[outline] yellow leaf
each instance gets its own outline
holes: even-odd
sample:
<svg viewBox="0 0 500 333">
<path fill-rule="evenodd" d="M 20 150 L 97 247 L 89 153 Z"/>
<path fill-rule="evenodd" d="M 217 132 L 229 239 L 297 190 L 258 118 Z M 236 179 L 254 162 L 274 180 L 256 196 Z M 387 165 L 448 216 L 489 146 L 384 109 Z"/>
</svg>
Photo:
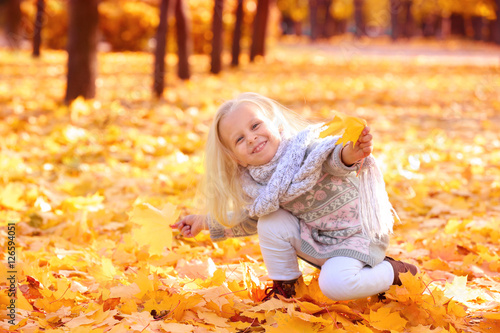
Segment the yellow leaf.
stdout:
<svg viewBox="0 0 500 333">
<path fill-rule="evenodd" d="M 307 302 L 303 302 L 297 301 L 298 305 L 299 304 L 301 311 L 305 312 L 309 314 L 313 314 L 324 310 L 325 309 L 313 303 Z"/>
<path fill-rule="evenodd" d="M 140 299 L 149 292 L 154 290 L 154 281 L 149 278 L 149 274 L 148 274 L 142 270 L 137 274 L 137 277 L 134 282 L 140 288 L 140 292 L 139 292 L 134 296 Z"/>
<path fill-rule="evenodd" d="M 419 324 L 418 326 L 412 327 L 410 328 L 408 332 L 413 333 L 443 333 L 448 331 L 442 328 L 438 328 L 433 330 L 430 325 L 426 326 Z"/>
<path fill-rule="evenodd" d="M 290 333 L 317 332 L 320 328 L 311 323 L 298 318 L 291 315 L 287 313 L 276 312 L 273 318 L 277 325 L 276 327 L 269 325 L 262 325 L 266 330 L 267 333 L 280 333 L 285 332 Z"/>
<path fill-rule="evenodd" d="M 110 293 L 109 298 L 114 298 L 119 297 L 123 299 L 130 298 L 137 294 L 141 291 L 139 287 L 138 287 L 136 283 L 134 283 L 130 285 L 118 285 L 110 288 Z"/>
<path fill-rule="evenodd" d="M 458 317 L 465 317 L 467 313 L 466 312 L 465 307 L 452 300 L 452 301 L 449 302 L 448 307 L 448 313 L 451 314 L 452 314 Z M 497 318 L 495 319 L 500 319 L 500 313 L 496 313 Z M 485 316 L 487 318 L 493 319 L 493 318 Z"/>
<path fill-rule="evenodd" d="M 172 243 L 172 230 L 170 226 L 172 224 L 176 221 L 179 215 L 179 211 L 176 210 L 176 206 L 169 204 L 161 211 L 146 203 L 142 203 L 135 206 L 129 219 L 134 223 L 140 226 L 133 229 L 133 234 L 134 238 L 140 246 L 145 246 L 149 245 L 149 251 L 150 255 L 161 255 L 165 247 L 171 249 Z"/>
<path fill-rule="evenodd" d="M 22 292 L 19 292 L 16 294 L 17 298 L 17 308 L 29 311 L 33 311 L 33 307 L 32 306 L 25 297 Z"/>
<path fill-rule="evenodd" d="M 204 322 L 213 325 L 217 327 L 229 327 L 231 326 L 227 323 L 228 319 L 218 316 L 216 313 L 212 312 L 202 311 L 198 311 L 198 317 Z"/>
<path fill-rule="evenodd" d="M 25 191 L 25 186 L 20 183 L 9 183 L 0 190 L 0 206 L 2 206 L 16 210 L 20 210 L 25 206 L 25 202 L 21 198 Z"/>
<path fill-rule="evenodd" d="M 484 313 L 481 315 L 485 318 L 489 319 L 500 320 L 500 313 L 498 312 L 492 312 L 488 313 Z"/>
<path fill-rule="evenodd" d="M 186 333 L 191 333 L 196 328 L 192 325 L 172 322 L 165 323 L 167 322 L 160 322 L 160 324 L 161 328 L 167 332 Z"/>
<path fill-rule="evenodd" d="M 337 111 L 332 111 L 335 115 L 334 119 L 324 125 L 328 127 L 320 133 L 320 137 L 323 138 L 327 136 L 339 134 L 343 132 L 342 136 L 336 143 L 346 145 L 350 140 L 355 145 L 361 133 L 367 124 L 365 120 L 357 117 L 347 115 Z"/>
<path fill-rule="evenodd" d="M 391 313 L 391 309 L 384 307 L 376 311 L 370 310 L 369 321 L 370 325 L 377 329 L 384 330 L 388 330 L 398 332 L 403 330 L 407 323 L 407 320 L 404 319 L 396 312 Z"/>
</svg>

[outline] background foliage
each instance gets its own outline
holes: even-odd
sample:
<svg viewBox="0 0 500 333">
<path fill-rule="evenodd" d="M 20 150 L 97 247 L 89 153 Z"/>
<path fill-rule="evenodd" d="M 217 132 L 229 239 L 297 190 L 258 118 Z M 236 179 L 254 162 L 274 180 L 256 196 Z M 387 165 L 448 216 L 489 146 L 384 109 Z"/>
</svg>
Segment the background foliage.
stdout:
<svg viewBox="0 0 500 333">
<path fill-rule="evenodd" d="M 187 81 L 177 80 L 171 68 L 167 71 L 169 85 L 162 100 L 151 100 L 152 55 L 144 53 L 99 53 L 98 95 L 94 101 L 77 100 L 69 107 L 62 105 L 66 54 L 60 51 L 46 51 L 41 59 L 33 60 L 26 51 L 11 52 L 0 49 L 0 69 L 4 78 L 0 83 L 0 222 L 0 260 L 6 261 L 6 221 L 17 221 L 18 319 L 16 330 L 24 332 L 61 332 L 65 331 L 132 332 L 247 332 L 252 331 L 283 332 L 491 332 L 500 329 L 500 211 L 500 143 L 497 132 L 500 127 L 500 72 L 496 62 L 430 56 L 370 57 L 371 46 L 344 38 L 342 48 L 285 44 L 272 51 L 264 60 L 213 76 L 207 74 L 208 56 L 193 55 L 193 77 Z M 145 242 L 141 227 L 128 217 L 138 203 L 146 202 L 160 209 L 169 204 L 177 205 L 182 215 L 200 212 L 195 190 L 202 171 L 202 149 L 210 122 L 217 105 L 243 91 L 255 91 L 274 98 L 312 120 L 329 120 L 332 109 L 366 118 L 375 136 L 375 154 L 382 164 L 391 199 L 403 222 L 397 225 L 388 255 L 416 263 L 423 273 L 416 277 L 407 276 L 403 287 L 392 287 L 383 301 L 373 298 L 347 302 L 331 302 L 318 291 L 317 271 L 302 263 L 305 283 L 301 285 L 296 300 L 260 302 L 268 280 L 256 238 L 231 239 L 214 245 L 204 233 L 195 240 L 174 237 L 171 251 L 165 248 L 158 255 L 158 241 Z M 470 43 L 448 41 L 443 45 L 450 50 L 492 51 Z M 4 319 L 9 298 L 6 282 L 0 281 L 0 316 Z M 428 43 L 415 42 L 404 44 L 406 51 L 423 46 L 431 53 L 443 47 Z M 166 218 L 163 227 L 154 229 L 155 234 L 169 236 L 167 226 L 174 221 Z M 168 57 L 168 67 L 175 67 L 175 58 Z M 5 265 L 0 265 L 0 276 L 7 276 Z M 10 329 L 5 320 L 0 327 Z"/>
<path fill-rule="evenodd" d="M 128 50 L 132 51 L 149 50 L 153 47 L 153 39 L 159 19 L 159 1 L 151 0 L 104 0 L 99 4 L 101 40 L 109 44 L 111 50 L 117 51 Z M 442 0 L 413 0 L 412 13 L 418 26 L 430 15 L 448 17 L 453 13 L 463 15 L 468 19 L 472 16 L 484 17 L 486 21 L 495 20 L 495 0 L 468 0 L 464 1 Z M 211 29 L 213 11 L 213 1 L 197 0 L 187 0 L 191 15 L 193 49 L 195 53 L 210 54 L 212 34 Z M 67 23 L 67 0 L 47 0 L 46 16 L 43 34 L 44 43 L 48 48 L 64 49 L 66 45 Z M 277 0 L 278 10 L 273 6 L 268 36 L 275 39 L 280 35 L 279 19 L 280 13 L 304 24 L 306 33 L 309 22 L 309 0 Z M 390 0 L 364 0 L 363 11 L 366 23 L 370 27 L 389 32 L 391 15 Z M 354 0 L 332 0 L 329 9 L 331 14 L 335 19 L 348 21 L 351 26 L 353 24 Z M 237 0 L 225 0 L 224 5 L 223 18 L 225 47 L 230 48 L 235 19 L 234 16 Z M 33 24 L 36 13 L 36 0 L 22 0 L 23 32 L 28 39 L 32 36 Z M 244 0 L 245 10 L 242 45 L 244 49 L 250 45 L 251 25 L 256 8 L 256 0 Z M 175 51 L 175 29 L 173 18 L 175 0 L 171 2 L 171 17 L 169 25 L 169 50 Z"/>
</svg>

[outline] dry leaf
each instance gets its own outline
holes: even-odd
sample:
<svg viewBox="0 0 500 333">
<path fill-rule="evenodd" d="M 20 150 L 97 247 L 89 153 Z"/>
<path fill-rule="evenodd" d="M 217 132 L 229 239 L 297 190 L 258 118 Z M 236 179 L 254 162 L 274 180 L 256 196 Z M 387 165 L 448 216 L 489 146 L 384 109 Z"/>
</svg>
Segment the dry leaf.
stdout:
<svg viewBox="0 0 500 333">
<path fill-rule="evenodd" d="M 149 245 L 149 253 L 152 255 L 161 255 L 165 247 L 171 250 L 172 244 L 172 230 L 170 226 L 172 224 L 177 220 L 179 213 L 174 205 L 168 203 L 162 211 L 161 211 L 146 203 L 142 203 L 135 206 L 131 214 L 130 219 L 131 221 L 140 226 L 140 227 L 134 229 L 133 232 L 134 238 L 140 246 Z"/>
<path fill-rule="evenodd" d="M 320 133 L 320 137 L 323 138 L 327 136 L 343 133 L 341 138 L 336 143 L 344 145 L 350 142 L 356 143 L 360 135 L 363 130 L 367 125 L 365 120 L 352 116 L 347 115 L 337 111 L 331 111 L 335 116 L 333 120 L 330 121 L 325 124 L 326 128 Z"/>
</svg>

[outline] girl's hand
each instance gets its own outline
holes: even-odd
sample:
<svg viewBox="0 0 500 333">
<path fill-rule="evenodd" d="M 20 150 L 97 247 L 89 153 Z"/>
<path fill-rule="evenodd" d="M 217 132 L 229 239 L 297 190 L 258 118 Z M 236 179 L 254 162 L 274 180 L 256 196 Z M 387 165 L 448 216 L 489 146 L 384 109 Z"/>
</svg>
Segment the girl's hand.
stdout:
<svg viewBox="0 0 500 333">
<path fill-rule="evenodd" d="M 358 140 L 355 145 L 351 142 L 342 149 L 341 157 L 342 161 L 345 165 L 350 166 L 362 159 L 369 156 L 373 150 L 372 135 L 368 132 L 370 132 L 370 127 L 365 127 L 362 132 Z"/>
<path fill-rule="evenodd" d="M 208 230 L 208 225 L 206 219 L 207 215 L 189 215 L 172 225 L 170 226 L 179 230 L 184 237 L 194 237 L 203 230 Z"/>
</svg>

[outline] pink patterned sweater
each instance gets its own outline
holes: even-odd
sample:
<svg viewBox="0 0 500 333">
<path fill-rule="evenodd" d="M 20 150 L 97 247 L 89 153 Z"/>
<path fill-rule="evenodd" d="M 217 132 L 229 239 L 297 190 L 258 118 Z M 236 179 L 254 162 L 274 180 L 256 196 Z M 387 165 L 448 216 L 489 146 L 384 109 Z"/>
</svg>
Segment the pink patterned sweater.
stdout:
<svg viewBox="0 0 500 333">
<path fill-rule="evenodd" d="M 301 238 L 301 251 L 315 258 L 329 258 L 337 256 L 343 256 L 357 259 L 372 267 L 383 261 L 390 237 L 384 237 L 381 242 L 371 242 L 369 238 L 363 234 L 358 212 L 359 195 L 358 188 L 359 182 L 356 176 L 357 166 L 347 167 L 340 160 L 341 146 L 337 145 L 323 166 L 323 172 L 317 183 L 308 191 L 296 198 L 286 203 L 282 204 L 280 208 L 287 210 L 299 219 Z M 226 228 L 213 220 L 209 223 L 212 240 L 217 241 L 230 237 L 248 236 L 257 233 L 257 220 L 249 217 L 239 224 L 231 228 Z M 373 157 L 369 156 L 365 161 L 366 166 Z"/>
</svg>

